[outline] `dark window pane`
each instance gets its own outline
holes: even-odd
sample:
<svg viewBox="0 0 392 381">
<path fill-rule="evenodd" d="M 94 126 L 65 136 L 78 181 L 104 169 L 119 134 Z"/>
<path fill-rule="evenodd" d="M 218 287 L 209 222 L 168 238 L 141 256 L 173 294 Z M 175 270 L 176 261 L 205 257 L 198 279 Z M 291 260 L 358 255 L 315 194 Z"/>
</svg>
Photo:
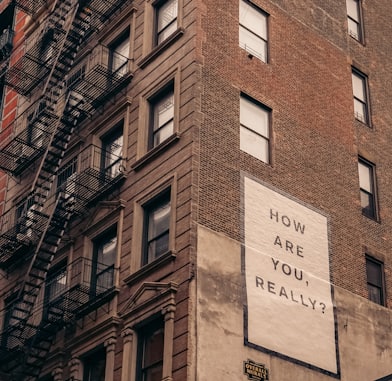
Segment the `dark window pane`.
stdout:
<svg viewBox="0 0 392 381">
<path fill-rule="evenodd" d="M 178 5 L 177 0 L 166 0 L 157 10 L 157 42 L 158 44 L 163 41 L 173 33 L 177 28 L 177 23 Z"/>
<path fill-rule="evenodd" d="M 127 68 L 129 52 L 129 31 L 127 31 L 113 43 L 110 47 L 109 66 L 111 70 L 117 74 L 122 75 L 127 72 Z"/>
<path fill-rule="evenodd" d="M 102 349 L 98 351 L 85 358 L 83 362 L 84 368 L 84 372 L 83 381 L 105 381 L 106 354 L 105 350 Z"/>
<path fill-rule="evenodd" d="M 384 304 L 384 297 L 383 274 L 383 264 L 374 259 L 367 257 L 366 260 L 366 270 L 367 280 L 368 294 L 369 300 L 382 305 Z"/>
<path fill-rule="evenodd" d="M 102 138 L 102 168 L 106 179 L 108 180 L 114 178 L 120 174 L 122 169 L 123 145 L 123 126 L 121 121 L 121 126 L 117 128 L 112 132 Z"/>
<path fill-rule="evenodd" d="M 379 304 L 382 304 L 381 289 L 375 286 L 368 284 L 368 290 L 369 300 Z"/>
<path fill-rule="evenodd" d="M 161 319 L 148 324 L 140 329 L 138 333 L 138 378 L 142 381 L 161 381 L 162 375 L 164 343 L 164 321 Z"/>
<path fill-rule="evenodd" d="M 151 119 L 150 135 L 151 133 L 150 142 L 150 149 L 158 145 L 172 135 L 174 130 L 174 94 L 173 89 L 170 89 L 154 98 L 151 102 Z"/>
<path fill-rule="evenodd" d="M 91 291 L 92 296 L 106 291 L 114 285 L 114 268 L 117 252 L 117 232 L 116 228 L 113 228 L 94 242 L 94 248 L 92 268 Z"/>
<path fill-rule="evenodd" d="M 145 236 L 146 241 L 144 245 L 145 254 L 144 255 L 144 264 L 149 263 L 169 250 L 170 212 L 171 214 L 170 196 L 169 192 L 161 197 L 151 203 L 152 204 L 146 206 L 145 215 L 146 220 L 145 227 L 146 231 Z"/>
<path fill-rule="evenodd" d="M 361 200 L 362 212 L 367 216 L 371 217 L 375 217 L 375 212 L 373 199 L 373 195 L 365 192 L 363 191 L 361 191 Z"/>
<path fill-rule="evenodd" d="M 363 214 L 371 218 L 376 218 L 377 214 L 376 213 L 375 191 L 374 176 L 374 166 L 370 163 L 360 158 L 358 164 L 359 178 L 360 194 L 360 198 L 362 210 Z"/>
</svg>

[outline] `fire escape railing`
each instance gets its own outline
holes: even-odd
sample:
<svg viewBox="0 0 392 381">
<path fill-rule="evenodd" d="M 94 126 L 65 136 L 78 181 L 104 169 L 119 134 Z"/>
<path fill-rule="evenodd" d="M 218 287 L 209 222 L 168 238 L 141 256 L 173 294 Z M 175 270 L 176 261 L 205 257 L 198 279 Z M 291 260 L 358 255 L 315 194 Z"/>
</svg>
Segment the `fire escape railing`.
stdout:
<svg viewBox="0 0 392 381">
<path fill-rule="evenodd" d="M 22 56 L 14 63 L 10 67 L 7 71 L 5 77 L 5 84 L 12 88 L 22 95 L 27 96 L 40 85 L 42 85 L 49 74 L 55 58 L 58 54 L 65 36 L 65 31 L 60 24 L 43 24 L 35 33 L 25 40 Z"/>
<path fill-rule="evenodd" d="M 17 176 L 21 174 L 35 160 L 45 151 L 58 118 L 50 107 L 46 107 L 48 96 L 44 99 L 41 99 L 34 103 L 10 123 L 8 127 L 0 133 L 0 168 L 10 174 Z"/>
<path fill-rule="evenodd" d="M 75 213 L 83 213 L 86 207 L 94 203 L 99 199 L 112 190 L 115 185 L 120 181 L 125 178 L 125 166 L 123 157 L 117 153 L 119 147 L 109 147 L 106 149 L 94 145 L 90 145 L 81 152 L 78 157 L 79 164 L 77 172 L 73 170 L 74 166 L 73 161 L 60 169 L 61 173 L 67 173 L 67 177 L 63 179 L 59 189 L 65 193 L 68 198 L 74 201 L 74 209 Z"/>
<path fill-rule="evenodd" d="M 14 0 L 15 5 L 20 9 L 26 13 L 30 15 L 33 15 L 37 13 L 43 6 L 47 6 L 49 2 L 48 0 Z"/>
<path fill-rule="evenodd" d="M 3 362 L 8 362 L 8 370 L 20 362 L 20 357 L 24 355 L 26 351 L 36 347 L 44 348 L 49 338 L 51 341 L 60 329 L 74 322 L 100 306 L 112 297 L 115 289 L 115 282 L 117 270 L 113 264 L 100 263 L 87 258 L 78 258 L 58 273 L 48 277 L 42 285 L 43 291 L 40 295 L 29 321 L 21 331 L 17 319 L 13 319 L 0 334 L 0 353 Z M 1 321 L 9 320 L 8 316 L 9 310 L 5 309 L 0 313 Z"/>
<path fill-rule="evenodd" d="M 54 22 L 49 25 L 44 25 L 25 41 L 25 46 L 21 57 L 10 67 L 5 76 L 5 83 L 21 94 L 27 96 L 40 85 L 49 73 L 53 60 L 62 44 L 62 40 L 65 36 L 64 31 L 61 26 Z M 85 29 L 84 38 L 85 40 L 104 25 L 118 10 L 123 4 L 130 1 L 102 0 L 79 0 L 79 9 L 83 8 L 88 9 L 88 15 L 78 19 L 74 22 L 85 24 Z M 42 6 L 46 5 L 46 1 L 17 0 L 17 6 L 28 13 L 33 14 L 37 12 Z M 71 31 L 69 38 L 79 39 L 79 36 Z M 70 4 L 70 1 L 64 1 L 64 7 Z"/>
<path fill-rule="evenodd" d="M 80 107 L 87 112 L 97 108 L 106 102 L 127 85 L 131 78 L 129 59 L 103 45 L 97 45 L 85 59 L 80 62 L 70 71 L 66 85 L 72 97 L 77 100 L 84 100 Z"/>
<path fill-rule="evenodd" d="M 20 260 L 24 260 L 27 254 L 38 242 L 41 235 L 43 234 L 45 226 L 49 216 L 46 214 L 33 211 L 33 205 L 31 197 L 24 200 L 24 201 L 10 209 L 1 216 L 0 223 L 1 230 L 0 237 L 0 269 L 6 270 L 14 264 L 16 259 Z"/>
<path fill-rule="evenodd" d="M 125 0 L 120 1 L 123 4 L 119 4 L 119 1 L 116 0 L 79 0 L 80 7 L 88 7 L 91 11 L 91 17 L 89 21 L 91 33 L 101 29 L 102 25 L 109 21 L 114 14 L 118 11 L 119 5 L 123 5 L 130 2 L 130 0 L 123 1 Z M 90 35 L 89 31 L 87 35 Z"/>
<path fill-rule="evenodd" d="M 129 59 L 112 50 L 100 45 L 93 50 L 91 54 L 71 70 L 67 77 L 66 86 L 64 90 L 69 96 L 68 104 L 62 117 L 61 123 L 67 123 L 77 117 L 79 122 L 86 117 L 94 110 L 105 103 L 128 84 L 131 78 Z M 55 97 L 57 103 L 61 103 L 57 95 L 52 92 L 34 103 L 11 123 L 8 128 L 0 133 L 0 168 L 14 176 L 18 176 L 25 170 L 39 157 L 43 154 L 49 142 L 51 134 L 55 128 L 58 118 L 51 106 Z"/>
<path fill-rule="evenodd" d="M 36 216 L 40 216 L 45 212 L 47 216 L 42 233 L 37 243 L 31 251 L 32 257 L 11 308 L 7 313 L 7 323 L 5 327 L 5 338 L 1 341 L 7 354 L 2 359 L 14 353 L 13 348 L 21 348 L 21 357 L 15 360 L 0 362 L 0 369 L 9 373 L 11 378 L 16 381 L 28 381 L 38 379 L 41 369 L 45 362 L 56 333 L 52 325 L 36 324 L 35 308 L 42 292 L 52 262 L 75 209 L 74 197 L 67 194 L 68 189 L 53 192 L 56 179 L 73 134 L 83 115 L 84 111 L 81 107 L 83 99 L 70 93 L 77 93 L 75 88 L 67 88 L 65 81 L 73 66 L 75 58 L 90 26 L 92 20 L 104 22 L 130 0 L 92 0 L 88 1 L 78 0 L 54 0 L 52 9 L 40 32 L 38 40 L 28 40 L 23 56 L 12 65 L 6 75 L 6 83 L 24 95 L 30 95 L 33 89 L 39 91 L 38 84 L 44 78 L 41 94 L 45 108 L 54 113 L 51 120 L 54 127 L 50 134 L 49 141 L 35 175 L 27 201 L 23 208 L 22 215 L 33 222 L 31 229 L 35 228 Z M 80 302 L 84 289 L 79 287 L 66 297 L 69 303 Z M 39 103 L 35 109 L 32 119 L 36 118 L 42 110 Z M 54 193 L 56 202 L 50 208 L 46 207 Z M 65 102 L 60 102 L 58 97 L 65 93 Z M 100 284 L 97 280 L 95 287 L 95 294 Z M 93 15 L 94 9 L 99 15 Z M 75 302 L 71 295 L 76 295 Z"/>
<path fill-rule="evenodd" d="M 94 145 L 90 145 L 80 152 L 76 159 L 77 167 L 74 160 L 60 168 L 57 178 L 57 186 L 48 198 L 45 209 L 50 211 L 57 197 L 60 192 L 67 202 L 73 204 L 68 208 L 71 215 L 79 216 L 83 214 L 87 207 L 95 202 L 113 189 L 125 176 L 125 163 L 123 157 L 119 153 L 120 148 L 115 144 L 105 149 Z M 15 205 L 3 214 L 0 218 L 0 269 L 7 270 L 20 261 L 25 261 L 32 253 L 32 248 L 37 245 L 40 237 L 43 233 L 49 215 L 32 209 L 34 204 L 31 197 Z"/>
<path fill-rule="evenodd" d="M 62 325 L 69 323 L 85 315 L 98 307 L 115 288 L 115 284 L 116 270 L 113 264 L 106 264 L 97 262 L 87 258 L 78 258 L 68 266 L 65 275 L 67 284 L 58 283 L 58 279 L 55 275 L 46 281 L 45 288 L 51 288 L 52 294 L 50 298 L 47 297 L 42 306 L 42 318 L 41 323 L 56 323 Z"/>
</svg>

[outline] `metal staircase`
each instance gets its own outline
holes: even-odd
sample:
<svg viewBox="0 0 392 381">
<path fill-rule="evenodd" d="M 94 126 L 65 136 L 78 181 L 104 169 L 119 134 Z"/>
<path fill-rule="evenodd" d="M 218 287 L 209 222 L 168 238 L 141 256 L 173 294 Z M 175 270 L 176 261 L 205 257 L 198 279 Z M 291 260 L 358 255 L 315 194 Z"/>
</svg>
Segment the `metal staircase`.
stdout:
<svg viewBox="0 0 392 381">
<path fill-rule="evenodd" d="M 19 290 L 16 301 L 9 314 L 9 321 L 13 323 L 3 333 L 6 337 L 6 345 L 18 353 L 21 346 L 23 356 L 15 361 L 9 359 L 5 368 L 8 373 L 12 373 L 14 380 L 21 380 L 34 379 L 38 377 L 51 343 L 52 335 L 48 335 L 36 325 L 30 322 L 34 306 L 52 260 L 56 252 L 68 223 L 72 211 L 66 199 L 60 193 L 50 213 L 47 212 L 47 201 L 58 170 L 78 121 L 77 117 L 66 119 L 60 115 L 72 115 L 72 109 L 66 100 L 63 106 L 59 106 L 58 100 L 63 91 L 64 83 L 63 78 L 70 70 L 86 29 L 83 23 L 75 17 L 78 12 L 78 3 L 56 1 L 47 23 L 40 42 L 40 47 L 55 53 L 54 57 L 50 57 L 53 63 L 49 73 L 43 70 L 48 77 L 42 92 L 42 96 L 36 107 L 31 119 L 36 121 L 43 109 L 49 110 L 52 129 L 47 147 L 33 183 L 26 207 L 23 213 L 26 217 L 26 225 L 34 227 L 34 222 L 42 218 L 46 219 L 44 231 L 35 249 L 33 257 L 26 275 Z M 47 344 L 43 345 L 44 341 L 39 336 L 46 337 Z M 18 343 L 16 351 L 13 344 Z M 52 49 L 54 43 L 56 43 L 56 49 Z"/>
<path fill-rule="evenodd" d="M 71 217 L 75 212 L 74 197 L 69 197 L 68 193 L 63 191 L 57 192 L 56 202 L 50 202 L 51 191 L 70 141 L 77 125 L 86 115 L 86 110 L 81 107 L 83 103 L 80 98 L 74 99 L 71 91 L 67 91 L 65 78 L 72 68 L 77 53 L 85 36 L 98 28 L 99 24 L 108 20 L 113 13 L 128 1 L 102 0 L 56 0 L 45 25 L 40 32 L 39 39 L 26 50 L 26 54 L 10 68 L 6 76 L 6 83 L 23 95 L 29 95 L 39 84 L 46 77 L 41 97 L 28 112 L 28 130 L 24 129 L 12 137 L 0 151 L 0 168 L 14 174 L 20 174 L 29 164 L 32 155 L 43 155 L 30 191 L 21 212 L 25 229 L 31 229 L 39 236 L 33 247 L 33 255 L 26 275 L 20 287 L 15 301 L 8 312 L 8 326 L 1 335 L 1 353 L 0 369 L 10 375 L 10 379 L 18 381 L 37 380 L 59 326 L 65 323 L 60 319 L 54 324 L 44 320 L 38 321 L 33 312 L 52 261 Z M 20 1 L 16 0 L 17 6 L 32 14 L 46 2 L 36 2 L 36 6 L 28 7 L 35 2 L 28 0 Z M 1 249 L 8 255 L 16 248 L 11 245 L 8 252 L 5 244 Z"/>
<path fill-rule="evenodd" d="M 50 217 L 47 221 L 45 232 L 40 241 L 34 253 L 34 255 L 10 315 L 11 324 L 3 335 L 5 334 L 8 348 L 12 351 L 7 358 L 7 365 L 2 367 L 9 373 L 12 373 L 14 380 L 33 380 L 39 376 L 40 370 L 43 365 L 53 339 L 58 328 L 52 325 L 48 326 L 40 322 L 37 324 L 32 314 L 35 304 L 53 257 L 57 249 L 70 217 L 72 213 L 72 207 L 60 193 Z"/>
</svg>

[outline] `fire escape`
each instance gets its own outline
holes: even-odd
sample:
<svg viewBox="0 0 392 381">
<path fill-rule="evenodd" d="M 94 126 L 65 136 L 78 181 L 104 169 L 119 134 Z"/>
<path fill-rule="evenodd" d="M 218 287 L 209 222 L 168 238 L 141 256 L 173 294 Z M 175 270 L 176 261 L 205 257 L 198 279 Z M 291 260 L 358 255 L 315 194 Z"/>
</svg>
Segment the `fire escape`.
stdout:
<svg viewBox="0 0 392 381">
<path fill-rule="evenodd" d="M 91 57 L 75 66 L 75 59 L 81 45 L 127 4 L 130 0 L 57 0 L 52 3 L 47 20 L 25 43 L 22 55 L 9 68 L 3 77 L 6 84 L 25 97 L 41 93 L 38 99 L 17 118 L 0 136 L 0 169 L 17 178 L 27 171 L 35 170 L 35 178 L 26 198 L 3 214 L 0 223 L 0 268 L 12 272 L 19 264 L 29 262 L 28 269 L 18 291 L 3 315 L 4 328 L 0 338 L 0 369 L 9 375 L 12 380 L 37 380 L 57 331 L 89 311 L 85 304 L 94 306 L 94 302 L 105 297 L 112 286 L 113 268 L 104 266 L 99 272 L 102 276 L 98 282 L 91 284 L 91 265 L 85 260 L 74 262 L 68 271 L 73 275 L 73 285 L 62 291 L 59 299 L 39 306 L 46 313 L 38 313 L 37 308 L 44 289 L 48 283 L 47 275 L 53 259 L 71 219 L 79 216 L 90 203 L 105 195 L 124 177 L 121 155 L 115 147 L 88 147 L 81 154 L 82 165 L 79 171 L 59 185 L 59 169 L 65 173 L 62 163 L 70 141 L 79 124 L 113 95 L 126 87 L 131 78 L 128 59 L 100 46 L 95 49 Z M 16 6 L 32 16 L 48 3 L 43 0 L 15 0 Z"/>
</svg>

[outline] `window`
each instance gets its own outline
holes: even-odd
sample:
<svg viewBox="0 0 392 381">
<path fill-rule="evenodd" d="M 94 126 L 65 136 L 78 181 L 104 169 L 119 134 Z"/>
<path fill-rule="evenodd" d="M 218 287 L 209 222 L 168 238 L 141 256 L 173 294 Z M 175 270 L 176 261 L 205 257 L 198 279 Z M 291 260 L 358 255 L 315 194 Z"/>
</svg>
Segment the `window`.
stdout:
<svg viewBox="0 0 392 381">
<path fill-rule="evenodd" d="M 105 381 L 106 356 L 105 347 L 95 351 L 83 359 L 83 381 Z"/>
<path fill-rule="evenodd" d="M 76 191 L 76 183 L 78 159 L 76 155 L 75 157 L 71 159 L 68 163 L 61 168 L 60 169 L 57 176 L 57 193 L 63 192 L 62 194 L 66 200 L 70 202 L 74 200 L 75 195 Z"/>
<path fill-rule="evenodd" d="M 170 218 L 171 207 L 170 198 L 170 191 L 168 190 L 144 206 L 144 235 L 142 265 L 146 265 L 167 252 L 169 249 L 169 240 Z"/>
<path fill-rule="evenodd" d="M 16 238 L 20 241 L 26 241 L 24 240 L 30 241 L 33 237 L 33 230 L 34 218 L 36 205 L 32 196 L 27 198 L 23 199 L 20 203 L 16 205 L 15 226 L 17 235 Z"/>
<path fill-rule="evenodd" d="M 156 43 L 157 45 L 166 39 L 177 30 L 178 24 L 177 20 L 178 14 L 178 0 L 168 0 L 159 3 L 156 8 Z"/>
<path fill-rule="evenodd" d="M 124 339 L 123 344 L 123 364 L 129 362 L 130 356 L 136 364 L 136 370 L 132 369 L 132 375 L 129 369 L 125 369 L 123 380 L 151 381 L 172 380 L 173 350 L 173 340 L 176 304 L 176 295 L 178 288 L 178 284 L 171 282 L 167 283 L 157 282 L 143 282 L 139 288 L 134 292 L 127 302 L 119 312 L 119 316 L 124 318 L 124 327 L 122 334 Z M 135 352 L 133 344 L 137 343 Z"/>
<path fill-rule="evenodd" d="M 153 321 L 137 330 L 138 338 L 137 369 L 137 380 L 144 381 L 161 381 L 162 379 L 163 358 L 164 340 L 164 323 L 162 318 Z"/>
<path fill-rule="evenodd" d="M 121 122 L 121 125 L 117 127 L 106 135 L 101 139 L 102 143 L 102 167 L 104 172 L 105 178 L 111 179 L 114 178 L 122 173 L 123 142 L 123 122 Z"/>
<path fill-rule="evenodd" d="M 356 70 L 353 70 L 352 73 L 353 96 L 354 98 L 354 114 L 356 119 L 366 124 L 370 124 L 369 107 L 369 101 L 368 90 L 367 77 L 363 74 Z"/>
<path fill-rule="evenodd" d="M 55 308 L 54 304 L 62 299 L 63 294 L 66 290 L 67 284 L 67 271 L 66 262 L 63 263 L 50 270 L 48 273 L 45 285 L 44 306 L 44 318 L 50 320 L 57 320 L 62 318 L 61 311 Z"/>
<path fill-rule="evenodd" d="M 361 42 L 363 41 L 362 25 L 361 18 L 362 9 L 361 8 L 361 0 L 346 0 L 347 13 L 348 21 L 348 31 L 351 37 Z"/>
<path fill-rule="evenodd" d="M 373 164 L 361 158 L 360 158 L 358 163 L 359 171 L 360 194 L 362 213 L 366 216 L 370 218 L 376 219 L 377 215 L 376 201 L 375 190 L 375 168 Z"/>
<path fill-rule="evenodd" d="M 10 56 L 13 46 L 13 38 L 14 34 L 13 29 L 15 10 L 15 6 L 14 2 L 10 2 L 10 3 L 3 11 L 0 15 L 0 62 Z"/>
<path fill-rule="evenodd" d="M 381 305 L 384 305 L 384 278 L 383 263 L 373 258 L 366 256 L 366 268 L 367 280 L 368 296 L 370 300 Z"/>
<path fill-rule="evenodd" d="M 149 149 L 157 146 L 169 137 L 174 133 L 174 88 L 172 84 L 160 92 L 149 100 L 150 110 L 150 130 L 148 146 Z"/>
<path fill-rule="evenodd" d="M 257 102 L 245 96 L 241 96 L 240 103 L 240 148 L 244 151 L 264 162 L 269 164 L 269 149 L 270 111 Z"/>
<path fill-rule="evenodd" d="M 38 149 L 44 146 L 45 132 L 46 128 L 45 124 L 41 121 L 42 117 L 38 114 L 37 118 L 33 118 L 35 113 L 32 113 L 27 116 L 27 124 L 28 122 L 27 131 L 27 143 L 28 145 Z M 39 114 L 40 112 L 43 110 L 39 110 Z"/>
<path fill-rule="evenodd" d="M 267 14 L 257 8 L 247 1 L 241 0 L 239 10 L 239 46 L 244 49 L 254 56 L 257 57 L 264 62 L 267 62 Z"/>
<path fill-rule="evenodd" d="M 117 74 L 124 75 L 127 73 L 128 69 L 127 67 L 129 54 L 130 44 L 130 38 L 129 29 L 123 33 L 119 38 L 110 45 L 109 50 L 109 68 L 112 72 L 116 72 Z"/>
<path fill-rule="evenodd" d="M 102 293 L 108 290 L 114 286 L 114 268 L 116 260 L 117 248 L 117 227 L 113 227 L 94 240 L 93 245 L 92 279 L 91 282 L 91 296 L 93 297 Z"/>
<path fill-rule="evenodd" d="M 10 349 L 17 346 L 22 344 L 22 339 L 23 338 L 19 339 L 20 331 L 16 328 L 14 333 L 13 328 L 17 327 L 19 322 L 18 317 L 23 317 L 23 313 L 18 311 L 18 292 L 15 292 L 5 300 L 5 309 L 3 321 L 3 333 L 1 336 L 1 345 L 9 348 Z"/>
</svg>

